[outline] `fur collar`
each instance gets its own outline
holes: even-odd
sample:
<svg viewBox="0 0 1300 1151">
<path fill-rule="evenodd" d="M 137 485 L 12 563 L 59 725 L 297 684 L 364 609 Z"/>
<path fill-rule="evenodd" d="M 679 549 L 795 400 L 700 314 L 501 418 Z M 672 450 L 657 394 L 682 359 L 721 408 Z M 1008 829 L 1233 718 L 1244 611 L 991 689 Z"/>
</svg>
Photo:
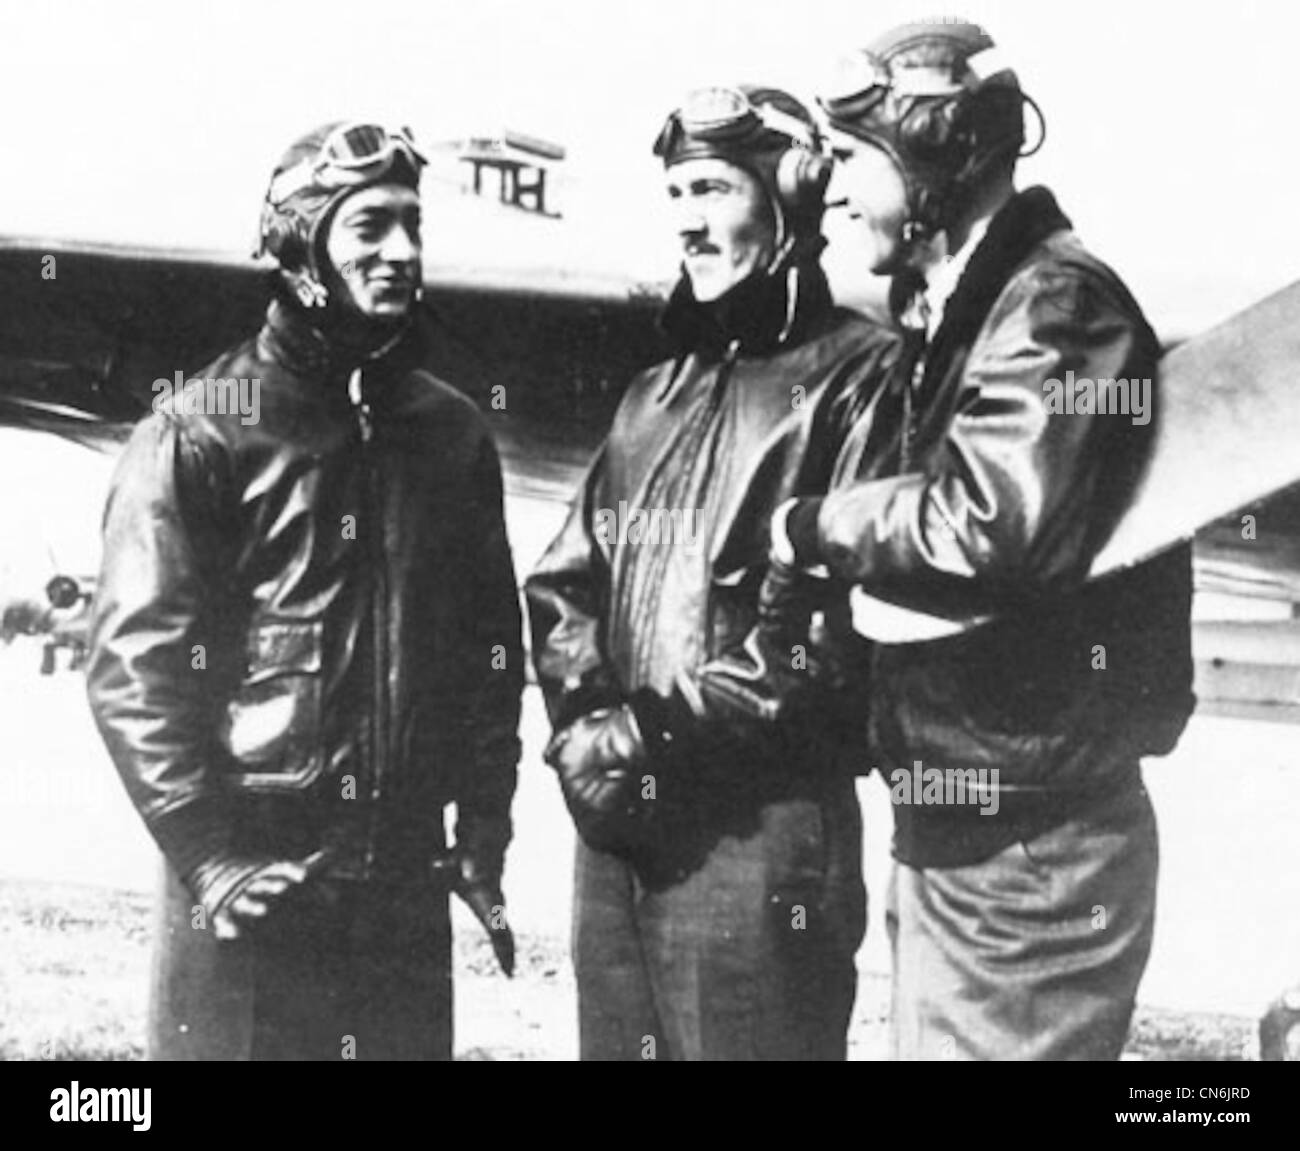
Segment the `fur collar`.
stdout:
<svg viewBox="0 0 1300 1151">
<path fill-rule="evenodd" d="M 1071 228 L 1071 222 L 1061 211 L 1053 194 L 1045 187 L 1033 187 L 1015 195 L 994 217 L 947 302 L 942 319 L 927 350 L 928 364 L 938 365 L 946 362 L 952 351 L 972 344 L 1009 279 L 1038 245 L 1050 235 Z"/>
</svg>

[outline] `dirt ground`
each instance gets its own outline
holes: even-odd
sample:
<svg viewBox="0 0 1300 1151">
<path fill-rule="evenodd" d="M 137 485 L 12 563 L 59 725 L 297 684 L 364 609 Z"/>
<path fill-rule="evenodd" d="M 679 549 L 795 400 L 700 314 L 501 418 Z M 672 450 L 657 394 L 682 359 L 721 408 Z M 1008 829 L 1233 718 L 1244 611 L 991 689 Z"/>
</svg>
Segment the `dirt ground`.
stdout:
<svg viewBox="0 0 1300 1151">
<path fill-rule="evenodd" d="M 9 1059 L 127 1060 L 143 1058 L 146 999 L 150 943 L 149 896 L 79 885 L 0 881 L 0 1058 Z M 572 1060 L 577 1056 L 574 986 L 564 941 L 553 934 L 520 931 L 518 972 L 512 981 L 501 976 L 476 924 L 457 913 L 456 980 L 456 1058 L 466 1060 Z M 1125 1058 L 1151 1060 L 1248 1058 L 1254 1049 L 1250 1022 L 1239 1017 L 1140 1009 Z M 851 1060 L 885 1059 L 889 980 L 878 973 L 862 972 L 850 1041 Z"/>
</svg>

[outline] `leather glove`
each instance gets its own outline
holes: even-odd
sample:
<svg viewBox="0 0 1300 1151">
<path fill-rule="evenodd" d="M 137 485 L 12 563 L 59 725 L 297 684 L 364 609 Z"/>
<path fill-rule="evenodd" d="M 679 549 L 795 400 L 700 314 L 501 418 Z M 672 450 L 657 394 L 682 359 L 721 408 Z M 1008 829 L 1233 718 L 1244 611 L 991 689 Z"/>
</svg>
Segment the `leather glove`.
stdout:
<svg viewBox="0 0 1300 1151">
<path fill-rule="evenodd" d="M 515 969 L 516 945 L 512 930 L 505 916 L 505 903 L 500 881 L 500 869 L 487 867 L 470 852 L 458 849 L 451 853 L 450 860 L 452 890 L 469 908 L 486 932 L 499 966 L 506 977 L 512 977 Z M 433 870 L 437 872 L 449 864 L 443 860 L 435 860 Z"/>
<path fill-rule="evenodd" d="M 739 646 L 702 665 L 695 678 L 707 715 L 743 732 L 783 722 L 808 702 L 811 685 L 821 669 L 811 639 L 814 611 L 825 592 L 826 581 L 809 576 L 773 555 L 760 587 L 757 607 L 758 621 Z"/>
<path fill-rule="evenodd" d="M 434 872 L 450 867 L 452 889 L 470 909 L 485 930 L 500 968 L 507 977 L 512 977 L 515 967 L 516 946 L 512 930 L 505 916 L 505 902 L 501 885 L 505 849 L 510 837 L 509 817 L 485 818 L 462 811 L 457 822 L 455 848 L 447 855 L 434 861 Z"/>
<path fill-rule="evenodd" d="M 201 864 L 186 879 L 210 918 L 213 930 L 218 939 L 229 940 L 239 938 L 250 925 L 263 918 L 322 869 L 330 859 L 327 851 L 321 849 L 301 859 L 286 860 L 254 855 L 227 855 Z"/>
<path fill-rule="evenodd" d="M 851 739 L 862 735 L 868 669 L 867 648 L 853 637 L 847 593 L 838 585 L 810 576 L 773 554 L 758 594 L 758 621 L 738 647 L 701 666 L 695 677 L 705 713 L 741 736 L 766 737 L 777 727 L 786 738 L 805 744 L 816 735 L 827 736 L 833 730 Z"/>
<path fill-rule="evenodd" d="M 643 770 L 652 766 L 659 773 L 669 761 L 669 751 L 678 746 L 694 718 L 689 706 L 677 696 L 668 701 L 645 689 L 617 706 L 603 707 L 579 717 L 555 735 L 544 752 L 545 761 L 557 771 L 564 798 L 580 837 L 596 850 L 616 851 L 634 848 L 647 812 L 641 796 Z"/>
</svg>

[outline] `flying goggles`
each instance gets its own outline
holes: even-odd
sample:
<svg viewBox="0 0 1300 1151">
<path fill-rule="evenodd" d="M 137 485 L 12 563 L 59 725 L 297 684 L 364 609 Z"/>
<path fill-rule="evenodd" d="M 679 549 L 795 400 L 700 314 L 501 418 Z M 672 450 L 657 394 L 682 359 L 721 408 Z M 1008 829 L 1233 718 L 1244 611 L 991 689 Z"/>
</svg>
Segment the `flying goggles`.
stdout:
<svg viewBox="0 0 1300 1151">
<path fill-rule="evenodd" d="M 323 142 L 316 156 L 304 159 L 275 177 L 267 193 L 267 201 L 276 207 L 305 188 L 316 188 L 329 191 L 375 181 L 393 168 L 399 158 L 405 161 L 416 174 L 428 160 L 417 144 L 409 128 L 402 127 L 394 131 L 373 123 L 349 122 L 334 128 Z"/>
<path fill-rule="evenodd" d="M 740 90 L 727 87 L 707 87 L 690 92 L 681 106 L 669 115 L 654 146 L 654 156 L 670 158 L 685 139 L 721 145 L 732 144 L 743 147 L 747 142 L 757 143 L 765 132 L 776 132 L 799 146 L 816 151 L 818 143 L 813 128 L 797 118 L 766 104 L 756 105 Z"/>
</svg>

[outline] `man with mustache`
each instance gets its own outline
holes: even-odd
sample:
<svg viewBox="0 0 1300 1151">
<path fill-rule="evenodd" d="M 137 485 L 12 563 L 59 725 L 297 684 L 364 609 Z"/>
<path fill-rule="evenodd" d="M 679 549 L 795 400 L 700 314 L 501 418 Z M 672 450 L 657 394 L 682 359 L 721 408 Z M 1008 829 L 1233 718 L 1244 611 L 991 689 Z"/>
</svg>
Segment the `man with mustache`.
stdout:
<svg viewBox="0 0 1300 1151">
<path fill-rule="evenodd" d="M 810 114 L 796 99 L 774 88 L 701 89 L 670 115 L 657 142 L 682 248 L 682 274 L 662 319 L 675 354 L 633 380 L 561 531 L 526 584 L 538 674 L 556 732 L 548 753 L 579 831 L 573 934 L 583 1059 L 843 1059 L 856 982 L 854 958 L 865 928 L 860 819 L 852 772 L 860 765 L 863 717 L 858 701 L 794 700 L 813 660 L 807 633 L 813 610 L 828 610 L 837 597 L 830 582 L 768 576 L 768 598 L 778 605 L 758 617 L 771 516 L 790 497 L 824 491 L 844 435 L 896 345 L 887 329 L 833 305 L 819 261 L 828 163 Z M 654 530 L 607 531 L 614 508 L 644 512 Z"/>
<path fill-rule="evenodd" d="M 474 405 L 421 368 L 427 353 L 415 322 L 421 285 L 420 152 L 407 131 L 354 122 L 324 126 L 294 142 L 274 172 L 263 209 L 261 247 L 279 263 L 263 329 L 198 374 L 260 381 L 260 418 L 193 410 L 180 398 L 140 423 L 120 461 L 109 497 L 87 675 L 93 713 L 128 792 L 163 852 L 166 870 L 148 1040 L 154 1059 L 448 1059 L 452 1056 L 450 890 L 460 893 L 484 924 L 508 975 L 514 951 L 499 889 L 519 747 L 517 725 L 523 679 L 520 610 L 504 525 L 498 453 Z M 454 846 L 446 845 L 442 811 L 457 804 Z"/>
<path fill-rule="evenodd" d="M 837 151 L 839 188 L 870 249 L 871 272 L 892 277 L 895 309 L 911 337 L 893 382 L 868 405 L 849 449 L 856 481 L 788 507 L 774 550 L 799 566 L 822 566 L 880 599 L 917 611 L 992 618 L 969 632 L 922 643 L 877 646 L 872 671 L 871 717 L 878 750 L 891 770 L 995 775 L 998 803 L 946 800 L 897 803 L 889 922 L 894 949 L 894 1053 L 904 1059 L 1115 1059 L 1122 1049 L 1153 936 L 1157 834 L 1138 761 L 1171 751 L 1191 711 L 1190 564 L 1186 547 L 1104 580 L 1086 584 L 1090 564 L 1127 501 L 1151 444 L 1152 425 L 1090 409 L 1066 413 L 1051 404 L 1053 380 L 1154 379 L 1160 346 L 1135 301 L 1114 272 L 1085 249 L 1047 188 L 1014 189 L 1014 170 L 1025 140 L 1022 92 L 1015 74 L 997 62 L 992 39 L 972 23 L 900 26 L 851 58 L 841 83 L 823 98 Z"/>
</svg>

